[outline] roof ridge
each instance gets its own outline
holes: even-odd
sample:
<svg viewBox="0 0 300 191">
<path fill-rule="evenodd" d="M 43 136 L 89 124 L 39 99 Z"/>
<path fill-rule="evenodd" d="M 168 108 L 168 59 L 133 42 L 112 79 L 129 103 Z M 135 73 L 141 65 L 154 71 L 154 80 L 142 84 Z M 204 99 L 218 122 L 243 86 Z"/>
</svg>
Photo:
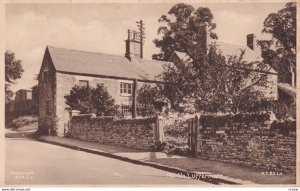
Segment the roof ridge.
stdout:
<svg viewBox="0 0 300 191">
<path fill-rule="evenodd" d="M 98 54 L 110 56 L 121 57 L 126 57 L 121 55 L 116 55 L 105 53 L 99 52 L 95 52 L 80 50 L 71 49 L 67 48 L 56 47 L 47 45 L 47 47 L 55 48 L 56 49 L 60 49 L 72 51 L 86 53 L 94 54 Z"/>
<path fill-rule="evenodd" d="M 150 59 L 146 59 L 142 58 L 141 60 L 149 61 L 156 62 L 166 63 L 170 63 L 172 62 L 159 60 Z"/>
<path fill-rule="evenodd" d="M 237 43 L 229 41 L 223 40 L 214 40 L 216 41 L 212 41 L 212 43 L 215 42 L 221 42 L 229 44 L 236 45 L 250 48 L 246 45 Z"/>
<path fill-rule="evenodd" d="M 117 57 L 126 58 L 125 56 L 119 55 L 115 55 L 106 53 L 96 52 L 85 51 L 72 49 L 66 48 L 56 47 L 47 45 L 47 47 L 55 48 L 56 49 L 60 49 L 72 51 L 79 52 L 94 54 L 99 54 L 109 56 L 113 56 Z M 164 61 L 147 59 L 141 58 L 141 60 L 156 62 L 160 62 L 164 63 L 168 62 L 169 63 L 168 61 Z"/>
</svg>

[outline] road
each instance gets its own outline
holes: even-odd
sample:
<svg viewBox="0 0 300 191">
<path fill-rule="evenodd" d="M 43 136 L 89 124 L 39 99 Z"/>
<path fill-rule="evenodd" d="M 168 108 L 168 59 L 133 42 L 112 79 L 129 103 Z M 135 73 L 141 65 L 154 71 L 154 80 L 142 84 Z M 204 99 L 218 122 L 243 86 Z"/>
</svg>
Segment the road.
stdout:
<svg viewBox="0 0 300 191">
<path fill-rule="evenodd" d="M 61 185 L 61 184 L 68 185 L 87 185 L 85 184 L 94 185 L 148 185 L 179 184 L 186 185 L 184 184 L 202 185 L 207 183 L 198 180 L 188 179 L 180 177 L 175 178 L 174 174 L 161 170 L 141 165 L 138 165 L 106 157 L 75 150 L 27 139 L 5 139 L 5 148 L 6 152 L 5 165 L 5 185 Z"/>
</svg>

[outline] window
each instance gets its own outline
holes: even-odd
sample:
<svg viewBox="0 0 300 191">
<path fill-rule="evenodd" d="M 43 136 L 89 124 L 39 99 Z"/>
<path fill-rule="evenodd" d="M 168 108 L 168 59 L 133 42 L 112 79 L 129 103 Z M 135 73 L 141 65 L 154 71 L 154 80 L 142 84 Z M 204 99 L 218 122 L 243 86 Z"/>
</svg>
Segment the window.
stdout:
<svg viewBox="0 0 300 191">
<path fill-rule="evenodd" d="M 84 87 L 89 87 L 89 81 L 85 80 L 79 80 L 79 86 L 81 87 L 86 86 Z"/>
<path fill-rule="evenodd" d="M 43 82 L 47 83 L 48 81 L 48 71 L 44 71 L 43 74 Z"/>
<path fill-rule="evenodd" d="M 131 106 L 129 105 L 121 105 L 122 114 L 130 114 L 131 110 Z"/>
<path fill-rule="evenodd" d="M 53 106 L 52 101 L 53 100 L 50 100 L 46 101 L 46 111 L 47 115 L 51 115 Z"/>
<path fill-rule="evenodd" d="M 27 92 L 27 100 L 28 100 L 32 99 L 32 92 Z"/>
<path fill-rule="evenodd" d="M 121 93 L 126 94 L 132 94 L 132 88 L 133 84 L 131 83 L 127 83 L 121 82 L 120 85 L 120 93 L 123 94 Z"/>
</svg>

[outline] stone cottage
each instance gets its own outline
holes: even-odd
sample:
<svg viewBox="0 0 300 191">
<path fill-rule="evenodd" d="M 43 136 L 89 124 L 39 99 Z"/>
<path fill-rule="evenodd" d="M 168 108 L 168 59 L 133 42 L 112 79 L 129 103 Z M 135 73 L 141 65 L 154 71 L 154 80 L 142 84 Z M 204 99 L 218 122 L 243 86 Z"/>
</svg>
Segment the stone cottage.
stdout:
<svg viewBox="0 0 300 191">
<path fill-rule="evenodd" d="M 264 61 L 261 55 L 261 51 L 257 43 L 256 38 L 254 34 L 250 34 L 246 36 L 247 44 L 245 45 L 241 45 L 223 41 L 211 39 L 208 32 L 208 25 L 207 24 L 199 26 L 199 34 L 203 34 L 201 39 L 202 39 L 201 43 L 204 48 L 202 50 L 208 51 L 211 46 L 215 46 L 217 50 L 223 54 L 227 60 L 231 56 L 239 56 L 243 50 L 244 51 L 243 60 L 249 63 L 258 61 L 260 62 Z M 277 81 L 278 75 L 277 71 L 273 69 L 270 65 L 266 64 L 267 68 L 263 70 L 254 68 L 253 72 L 255 72 L 260 75 L 264 75 L 264 79 L 267 84 L 263 86 L 259 85 L 255 85 L 254 88 L 259 90 L 263 93 L 264 97 L 268 99 L 277 100 L 278 96 L 278 89 L 277 91 L 278 86 Z M 181 63 L 190 62 L 190 58 L 186 53 L 182 52 L 174 51 L 174 52 L 168 61 L 172 62 L 175 64 Z M 246 80 L 245 84 L 248 85 Z"/>
<path fill-rule="evenodd" d="M 158 81 L 156 77 L 162 72 L 165 62 L 141 59 L 141 44 L 136 38 L 135 33 L 129 31 L 126 43 L 126 51 L 125 56 L 120 56 L 97 53 L 80 51 L 47 46 L 44 55 L 38 78 L 39 94 L 39 130 L 50 128 L 57 127 L 56 133 L 60 136 L 64 135 L 64 131 L 67 127 L 69 119 L 69 113 L 66 109 L 65 99 L 64 96 L 69 93 L 71 89 L 74 85 L 85 86 L 95 86 L 99 83 L 102 83 L 106 86 L 109 93 L 120 107 L 123 113 L 128 113 L 132 104 L 131 98 L 135 91 L 136 87 L 141 87 L 143 83 L 154 83 Z"/>
<path fill-rule="evenodd" d="M 64 96 L 69 93 L 71 89 L 74 85 L 85 86 L 95 86 L 99 83 L 102 83 L 106 86 L 109 93 L 115 100 L 117 105 L 119 105 L 123 113 L 128 113 L 135 100 L 135 93 L 138 87 L 141 87 L 143 83 L 155 83 L 159 81 L 157 77 L 163 70 L 163 65 L 169 63 L 175 63 L 182 61 L 186 58 L 186 53 L 175 52 L 171 57 L 169 62 L 156 61 L 143 59 L 141 55 L 142 49 L 139 39 L 133 31 L 129 31 L 126 43 L 126 51 L 125 56 L 120 56 L 97 53 L 80 51 L 47 46 L 44 55 L 38 78 L 39 98 L 39 130 L 50 128 L 57 127 L 56 131 L 59 136 L 64 135 L 64 129 L 67 128 L 70 115 L 66 108 L 65 100 Z M 217 45 L 221 48 L 225 54 L 239 54 L 241 48 L 246 48 L 245 58 L 256 61 L 261 61 L 262 59 L 259 54 L 255 53 L 253 49 L 246 47 L 235 46 L 227 43 L 223 43 L 219 41 Z M 271 69 L 268 72 L 267 78 L 269 81 L 268 87 L 264 90 L 266 95 L 275 99 L 277 98 L 277 73 Z M 207 50 L 209 43 L 205 35 L 202 42 L 205 50 Z M 207 35 L 207 27 L 203 27 L 204 31 Z"/>
</svg>

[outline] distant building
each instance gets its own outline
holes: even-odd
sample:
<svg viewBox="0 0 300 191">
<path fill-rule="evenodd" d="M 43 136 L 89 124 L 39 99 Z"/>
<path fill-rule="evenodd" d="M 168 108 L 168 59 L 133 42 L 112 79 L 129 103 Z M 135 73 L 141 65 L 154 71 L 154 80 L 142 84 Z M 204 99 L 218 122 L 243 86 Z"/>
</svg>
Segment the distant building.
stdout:
<svg viewBox="0 0 300 191">
<path fill-rule="evenodd" d="M 17 91 L 15 95 L 15 102 L 20 102 L 30 100 L 32 100 L 32 90 L 21 89 Z"/>
<path fill-rule="evenodd" d="M 36 100 L 37 99 L 33 99 L 33 92 L 32 90 L 24 89 L 19 89 L 15 94 L 15 99 L 6 104 L 6 108 L 7 112 L 12 114 L 16 116 L 27 115 L 31 115 L 36 114 L 37 107 Z"/>
</svg>

